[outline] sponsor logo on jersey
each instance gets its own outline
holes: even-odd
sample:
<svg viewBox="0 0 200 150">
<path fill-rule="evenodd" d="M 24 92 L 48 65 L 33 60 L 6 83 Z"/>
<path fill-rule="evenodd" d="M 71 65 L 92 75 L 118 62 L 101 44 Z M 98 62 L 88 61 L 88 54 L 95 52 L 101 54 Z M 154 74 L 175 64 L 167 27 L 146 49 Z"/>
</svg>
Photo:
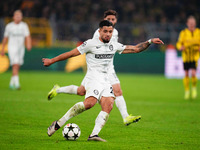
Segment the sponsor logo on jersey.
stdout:
<svg viewBox="0 0 200 150">
<path fill-rule="evenodd" d="M 113 45 L 109 45 L 109 48 L 112 52 L 113 48 Z"/>
<path fill-rule="evenodd" d="M 112 59 L 114 55 L 115 54 L 95 54 L 95 58 L 98 59 Z"/>
</svg>

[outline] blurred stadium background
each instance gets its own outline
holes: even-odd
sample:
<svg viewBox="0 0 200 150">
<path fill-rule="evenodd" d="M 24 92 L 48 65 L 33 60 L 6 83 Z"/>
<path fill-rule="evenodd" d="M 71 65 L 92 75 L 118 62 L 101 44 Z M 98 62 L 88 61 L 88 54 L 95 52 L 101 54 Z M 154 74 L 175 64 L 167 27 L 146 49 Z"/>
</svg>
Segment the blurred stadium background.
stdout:
<svg viewBox="0 0 200 150">
<path fill-rule="evenodd" d="M 181 77 L 183 73 L 181 54 L 177 52 L 174 46 L 178 37 L 179 32 L 187 26 L 185 24 L 187 16 L 194 15 L 197 19 L 197 24 L 199 27 L 200 0 L 97 0 L 6 0 L 0 0 L 0 41 L 2 41 L 5 25 L 12 20 L 13 12 L 17 9 L 21 9 L 24 15 L 24 21 L 28 23 L 31 32 L 33 48 L 31 52 L 26 52 L 25 57 L 25 62 L 21 69 L 20 76 L 22 88 L 19 92 L 8 89 L 11 73 L 8 60 L 0 58 L 0 117 L 1 121 L 0 126 L 0 149 L 76 149 L 96 149 L 100 150 L 113 149 L 126 149 L 143 150 L 147 149 L 174 150 L 199 150 L 200 128 L 200 122 L 199 115 L 200 103 L 199 99 L 186 101 L 183 98 L 184 90 L 182 84 L 182 80 L 177 79 L 169 80 L 164 77 L 164 74 L 168 77 L 174 78 Z M 102 137 L 110 142 L 105 143 L 87 142 L 87 138 L 93 127 L 95 119 L 101 109 L 99 105 L 92 109 L 69 121 L 78 124 L 81 129 L 81 138 L 76 142 L 66 142 L 62 136 L 61 130 L 50 138 L 46 134 L 46 129 L 55 118 L 58 118 L 76 102 L 82 101 L 84 97 L 79 97 L 75 95 L 60 95 L 52 101 L 47 101 L 47 94 L 54 84 L 56 83 L 62 86 L 74 84 L 79 86 L 84 76 L 81 70 L 85 70 L 85 59 L 80 57 L 57 63 L 47 68 L 43 66 L 41 59 L 45 57 L 51 58 L 59 54 L 70 50 L 89 38 L 92 38 L 94 31 L 98 28 L 98 24 L 107 9 L 113 9 L 117 11 L 119 15 L 116 27 L 119 32 L 119 41 L 124 44 L 135 44 L 149 39 L 153 37 L 159 37 L 164 41 L 165 45 L 159 46 L 151 45 L 147 51 L 138 54 L 120 55 L 116 54 L 114 62 L 116 71 L 120 80 L 129 113 L 142 115 L 142 119 L 139 123 L 125 127 L 122 123 L 120 114 L 118 110 L 115 106 L 104 129 L 101 131 Z M 64 69 L 69 72 L 75 70 L 78 72 L 72 73 L 64 73 Z M 200 69 L 198 68 L 198 73 L 200 76 Z M 200 85 L 197 90 L 200 91 Z"/>
<path fill-rule="evenodd" d="M 65 51 L 67 51 L 75 47 L 80 43 L 92 37 L 94 32 L 98 27 L 98 23 L 103 17 L 104 10 L 113 9 L 118 12 L 118 21 L 116 28 L 119 32 L 119 41 L 124 44 L 135 44 L 153 37 L 158 37 L 164 41 L 165 45 L 161 46 L 151 45 L 150 50 L 142 54 L 120 56 L 116 55 L 115 60 L 115 67 L 117 72 L 128 72 L 151 73 L 165 73 L 165 52 L 167 48 L 173 48 L 177 40 L 180 30 L 186 27 L 185 24 L 187 16 L 194 15 L 197 19 L 197 24 L 199 23 L 200 1 L 196 0 L 176 0 L 172 1 L 150 0 L 123 0 L 102 0 L 98 1 L 94 0 L 61 0 L 57 1 L 51 0 L 9 0 L 5 1 L 0 1 L 0 40 L 2 41 L 5 25 L 12 20 L 13 11 L 20 8 L 23 12 L 24 18 L 23 20 L 28 23 L 31 32 L 33 48 L 29 54 L 27 51 L 25 58 L 25 63 L 22 68 L 22 70 L 43 70 L 44 68 L 41 62 L 41 57 L 53 57 Z M 63 70 L 67 68 L 65 62 L 59 62 L 46 70 Z M 79 67 L 85 68 L 81 65 L 76 65 L 75 69 Z M 172 66 L 177 69 L 182 65 L 177 66 Z M 180 53 L 174 55 L 180 56 Z"/>
</svg>

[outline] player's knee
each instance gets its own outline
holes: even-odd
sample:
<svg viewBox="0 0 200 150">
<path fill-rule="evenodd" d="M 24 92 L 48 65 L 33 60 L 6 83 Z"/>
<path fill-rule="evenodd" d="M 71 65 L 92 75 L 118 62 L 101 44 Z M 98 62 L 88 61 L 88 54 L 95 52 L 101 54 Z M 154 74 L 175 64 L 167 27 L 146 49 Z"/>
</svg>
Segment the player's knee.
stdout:
<svg viewBox="0 0 200 150">
<path fill-rule="evenodd" d="M 192 75 L 191 73 L 192 77 L 196 77 L 196 70 L 192 70 Z"/>
<path fill-rule="evenodd" d="M 102 111 L 104 111 L 108 113 L 110 113 L 113 108 L 114 100 L 115 99 L 111 100 L 107 100 L 106 104 L 102 107 Z"/>
<path fill-rule="evenodd" d="M 114 90 L 114 93 L 116 97 L 118 96 L 122 96 L 122 91 L 119 87 L 119 89 Z"/>
<path fill-rule="evenodd" d="M 85 89 L 81 88 L 78 88 L 77 90 L 77 94 L 81 96 L 84 96 L 86 93 Z"/>
<path fill-rule="evenodd" d="M 91 108 L 97 103 L 97 99 L 92 97 L 87 98 L 84 102 L 83 102 L 86 110 Z"/>
<path fill-rule="evenodd" d="M 84 91 L 77 91 L 77 94 L 81 96 L 83 96 L 87 93 Z"/>
<path fill-rule="evenodd" d="M 189 72 L 187 71 L 185 71 L 185 77 L 189 77 Z"/>
<path fill-rule="evenodd" d="M 85 107 L 86 110 L 91 108 L 97 103 L 93 104 L 95 103 L 87 103 L 86 102 Z"/>
</svg>

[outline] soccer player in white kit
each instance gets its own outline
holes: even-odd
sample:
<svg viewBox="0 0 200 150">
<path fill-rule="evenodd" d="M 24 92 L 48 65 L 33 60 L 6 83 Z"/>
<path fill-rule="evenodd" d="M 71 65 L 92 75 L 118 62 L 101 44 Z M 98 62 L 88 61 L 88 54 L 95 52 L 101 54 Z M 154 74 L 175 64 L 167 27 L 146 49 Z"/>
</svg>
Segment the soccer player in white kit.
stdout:
<svg viewBox="0 0 200 150">
<path fill-rule="evenodd" d="M 12 67 L 12 75 L 9 86 L 10 86 L 11 89 L 20 89 L 19 77 L 19 73 L 20 67 L 23 63 L 24 61 L 24 57 L 25 49 L 24 42 L 26 42 L 26 46 L 29 51 L 31 50 L 31 39 L 29 30 L 28 25 L 24 22 L 22 21 L 23 15 L 21 11 L 20 10 L 16 10 L 14 13 L 13 18 L 13 22 L 7 24 L 5 29 L 4 36 L 2 44 L 1 55 L 5 55 L 4 49 L 7 42 L 8 40 L 8 52 L 10 63 L 10 64 Z"/>
<path fill-rule="evenodd" d="M 58 56 L 51 59 L 43 58 L 44 66 L 49 66 L 54 63 L 60 61 L 65 60 L 71 57 L 74 57 L 78 55 L 86 53 L 87 71 L 84 80 L 84 86 L 86 90 L 86 93 L 84 102 L 78 102 L 68 110 L 64 116 L 57 121 L 54 121 L 51 126 L 50 125 L 47 132 L 50 137 L 53 134 L 71 118 L 91 108 L 98 102 L 99 102 L 102 108 L 101 112 L 99 114 L 96 119 L 94 128 L 92 132 L 88 138 L 89 142 L 90 140 L 97 141 L 101 141 L 105 142 L 107 140 L 101 139 L 98 135 L 102 128 L 105 124 L 113 107 L 114 99 L 115 98 L 112 87 L 109 80 L 109 76 L 108 72 L 112 63 L 115 52 L 122 53 L 138 53 L 148 48 L 151 43 L 160 44 L 164 43 L 158 38 L 154 38 L 142 43 L 135 45 L 137 46 L 128 45 L 126 46 L 122 44 L 115 41 L 110 40 L 112 36 L 113 29 L 113 25 L 110 21 L 104 20 L 99 23 L 99 29 L 100 37 L 98 38 L 90 39 L 85 42 L 80 46 L 74 49 L 69 52 L 64 53 Z"/>
<path fill-rule="evenodd" d="M 120 112 L 121 115 L 123 119 L 123 123 L 126 125 L 139 121 L 141 118 L 141 116 L 133 116 L 128 114 L 126 103 L 124 97 L 123 97 L 119 79 L 118 78 L 115 72 L 113 62 L 110 64 L 109 71 L 109 77 L 108 77 L 113 88 L 114 93 L 116 97 L 115 99 L 115 103 Z M 59 87 L 58 85 L 55 85 L 51 91 L 49 92 L 48 97 L 49 100 L 56 96 L 57 94 L 64 93 L 70 94 L 85 95 L 86 91 L 84 85 L 85 79 L 82 80 L 81 86 L 71 85 L 63 87 Z M 104 20 L 108 20 L 113 23 L 114 27 L 117 22 L 117 12 L 114 10 L 108 10 L 104 12 Z M 113 41 L 118 42 L 118 31 L 114 28 L 112 36 L 110 40 Z M 93 37 L 94 38 L 99 38 L 99 29 L 97 29 L 94 34 Z"/>
</svg>

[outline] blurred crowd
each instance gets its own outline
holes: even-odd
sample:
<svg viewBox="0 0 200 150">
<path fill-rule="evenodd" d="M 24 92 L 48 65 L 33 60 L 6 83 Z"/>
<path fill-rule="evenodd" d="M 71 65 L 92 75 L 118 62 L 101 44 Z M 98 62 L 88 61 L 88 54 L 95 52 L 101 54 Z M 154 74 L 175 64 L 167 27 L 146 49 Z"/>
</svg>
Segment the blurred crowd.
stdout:
<svg viewBox="0 0 200 150">
<path fill-rule="evenodd" d="M 132 22 L 138 23 L 151 22 L 157 22 L 161 23 L 166 22 L 172 23 L 171 22 L 185 23 L 185 17 L 192 14 L 196 16 L 200 13 L 200 1 L 198 0 L 163 0 L 118 0 L 57 0 L 59 1 L 51 0 L 14 0 L 16 1 L 10 0 L 5 1 L 1 1 L 0 4 L 1 9 L 0 10 L 1 17 L 11 16 L 14 10 L 19 8 L 23 10 L 24 16 L 29 17 L 43 17 L 48 18 L 55 17 L 56 20 L 63 20 L 75 22 L 92 22 L 97 21 L 101 18 L 104 11 L 108 9 L 115 9 L 119 14 L 119 22 L 123 22 L 127 23 Z"/>
<path fill-rule="evenodd" d="M 83 38 L 88 38 L 92 36 L 88 32 L 94 31 L 95 27 L 91 30 L 89 24 L 97 24 L 103 18 L 103 14 L 105 10 L 109 9 L 113 9 L 117 11 L 119 15 L 118 18 L 118 22 L 124 25 L 118 27 L 126 29 L 126 27 L 131 29 L 127 32 L 136 35 L 141 35 L 136 39 L 141 40 L 148 38 L 151 34 L 143 28 L 147 22 L 149 25 L 156 24 L 167 25 L 164 30 L 168 30 L 169 27 L 168 24 L 173 24 L 177 25 L 181 24 L 185 24 L 187 16 L 192 15 L 196 17 L 198 22 L 199 18 L 200 8 L 200 1 L 198 0 L 136 0 L 57 0 L 59 1 L 51 0 L 8 0 L 4 1 L 0 1 L 0 17 L 12 16 L 14 10 L 18 9 L 22 10 L 25 17 L 42 17 L 46 18 L 52 22 L 52 26 L 56 31 L 53 33 L 57 34 L 56 39 L 67 40 L 72 37 L 72 34 L 80 34 L 78 38 L 81 40 L 86 40 Z M 136 29 L 130 28 L 129 25 L 127 24 L 136 25 Z M 124 35 L 123 40 L 127 34 L 120 30 L 120 34 Z M 143 25 L 142 28 L 140 27 L 137 28 L 137 25 Z M 73 25 L 73 29 L 69 29 L 68 27 L 72 27 Z M 152 32 L 152 27 L 148 29 Z M 77 25 L 81 23 L 81 27 Z M 81 32 L 82 30 L 87 32 Z M 168 39 L 169 43 L 171 41 Z"/>
</svg>

